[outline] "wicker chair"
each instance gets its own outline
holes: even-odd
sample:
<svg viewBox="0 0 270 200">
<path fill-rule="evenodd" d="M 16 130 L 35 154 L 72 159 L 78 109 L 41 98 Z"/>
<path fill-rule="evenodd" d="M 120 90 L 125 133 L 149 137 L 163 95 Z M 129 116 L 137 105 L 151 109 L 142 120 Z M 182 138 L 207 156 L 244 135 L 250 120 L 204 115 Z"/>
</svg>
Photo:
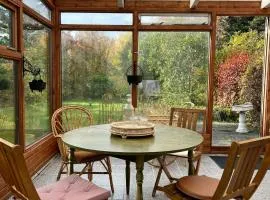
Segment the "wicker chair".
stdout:
<svg viewBox="0 0 270 200">
<path fill-rule="evenodd" d="M 251 198 L 260 184 L 270 166 L 270 136 L 262 138 L 238 142 L 233 142 L 230 151 L 221 179 L 217 179 L 206 176 L 186 176 L 179 179 L 177 183 L 168 185 L 162 188 L 162 190 L 171 200 L 191 200 L 198 199 L 225 200 L 231 199 L 246 200 Z M 259 159 L 262 153 L 264 153 L 263 159 Z M 258 170 L 254 169 L 258 168 Z"/>
<path fill-rule="evenodd" d="M 30 200 L 55 200 L 66 199 L 89 200 L 103 200 L 107 199 L 111 196 L 110 191 L 97 186 L 94 184 L 84 179 L 79 176 L 74 174 L 70 176 L 66 177 L 55 183 L 50 184 L 37 189 L 34 186 L 30 176 L 28 172 L 26 164 L 23 153 L 23 149 L 21 146 L 12 144 L 0 138 L 0 173 L 5 182 L 14 196 L 15 197 L 11 199 Z"/>
<path fill-rule="evenodd" d="M 67 174 L 68 164 L 68 147 L 64 144 L 62 140 L 62 136 L 65 132 L 85 126 L 92 125 L 93 120 L 92 115 L 88 110 L 82 107 L 78 106 L 65 106 L 60 108 L 55 111 L 52 117 L 51 122 L 53 133 L 57 141 L 61 156 L 62 162 L 60 169 L 58 173 L 57 180 L 59 180 L 62 174 Z M 75 150 L 74 157 L 75 155 L 75 164 L 85 164 L 81 172 L 76 171 L 73 173 L 84 174 L 88 174 L 88 178 L 91 182 L 92 178 L 92 174 L 108 174 L 111 188 L 111 191 L 114 192 L 112 177 L 112 173 L 110 161 L 109 157 L 105 155 L 96 153 L 79 150 Z M 96 172 L 92 170 L 95 161 L 99 161 L 103 166 L 106 170 L 103 172 Z"/>
<path fill-rule="evenodd" d="M 197 131 L 197 123 L 200 116 L 201 115 L 203 119 L 202 127 L 201 131 L 205 131 L 205 110 L 197 109 L 193 109 L 177 108 L 173 107 L 171 108 L 169 124 L 171 126 L 175 126 L 183 128 L 191 129 L 192 130 Z M 153 190 L 152 195 L 154 197 L 156 193 L 156 190 L 158 190 L 162 188 L 158 186 L 162 171 L 164 171 L 166 175 L 171 182 L 174 180 L 178 180 L 178 178 L 175 178 L 171 176 L 168 169 L 167 168 L 168 165 L 172 163 L 173 162 L 166 162 L 166 156 L 162 156 L 164 157 L 158 159 L 161 164 L 160 164 L 158 173 Z M 202 144 L 196 148 L 193 152 L 193 155 L 192 160 L 197 163 L 195 169 L 194 168 L 195 174 L 199 174 L 198 173 L 200 165 L 201 157 L 203 146 L 203 144 Z M 167 154 L 171 157 L 178 157 L 188 159 L 188 151 L 186 151 L 182 152 L 173 153 Z"/>
</svg>

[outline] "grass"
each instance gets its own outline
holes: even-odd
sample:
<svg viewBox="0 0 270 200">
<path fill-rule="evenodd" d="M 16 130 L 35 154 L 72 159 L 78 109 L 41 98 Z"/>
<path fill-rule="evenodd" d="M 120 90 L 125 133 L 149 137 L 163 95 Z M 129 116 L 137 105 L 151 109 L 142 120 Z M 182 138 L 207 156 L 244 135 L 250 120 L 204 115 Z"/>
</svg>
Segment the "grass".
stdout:
<svg viewBox="0 0 270 200">
<path fill-rule="evenodd" d="M 88 109 L 92 112 L 94 120 L 94 124 L 100 124 L 109 123 L 113 121 L 118 121 L 123 120 L 125 103 L 119 102 L 115 102 L 107 103 L 100 100 L 93 100 L 89 101 L 85 100 L 74 100 L 70 101 L 64 101 L 62 105 L 77 105 L 82 106 Z M 42 103 L 38 104 L 31 104 L 27 106 L 25 116 L 26 114 L 26 144 L 28 145 L 34 142 L 49 132 L 50 132 L 50 120 L 48 114 L 48 108 L 47 104 Z M 6 139 L 11 142 L 14 142 L 15 134 L 15 122 L 14 107 L 5 107 L 0 109 L 0 137 Z M 215 122 L 213 126 L 213 134 L 217 136 L 220 140 L 225 139 L 229 135 L 233 134 L 233 136 L 238 135 L 233 133 L 235 128 L 231 123 L 224 123 Z M 158 105 L 150 104 L 139 105 L 139 107 L 144 110 L 141 111 L 149 110 L 160 113 L 167 111 L 167 108 Z M 253 135 L 253 133 L 249 133 L 248 135 Z M 255 131 L 255 135 L 258 130 Z"/>
</svg>

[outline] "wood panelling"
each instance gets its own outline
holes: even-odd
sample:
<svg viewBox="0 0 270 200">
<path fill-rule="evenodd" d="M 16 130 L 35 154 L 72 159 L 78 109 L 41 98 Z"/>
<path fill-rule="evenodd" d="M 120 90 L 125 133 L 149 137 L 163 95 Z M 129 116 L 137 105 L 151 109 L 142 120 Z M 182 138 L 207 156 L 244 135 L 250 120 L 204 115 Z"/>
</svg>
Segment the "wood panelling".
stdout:
<svg viewBox="0 0 270 200">
<path fill-rule="evenodd" d="M 55 2 L 57 7 L 62 10 L 93 10 L 102 11 L 100 10 L 109 11 L 133 11 L 135 10 L 139 12 L 159 12 L 157 11 L 164 12 L 210 12 L 215 11 L 218 15 L 220 14 L 233 15 L 231 14 L 256 15 L 265 15 L 270 14 L 270 8 L 261 9 L 261 2 L 259 1 L 204 1 L 200 1 L 196 8 L 190 8 L 189 1 L 182 2 L 184 1 L 138 1 L 126 0 L 124 9 L 117 6 L 117 0 L 98 0 L 100 1 L 92 0 L 86 0 L 82 1 L 78 0 L 56 0 Z"/>
<path fill-rule="evenodd" d="M 211 153 L 214 154 L 228 154 L 229 150 L 230 150 L 230 146 L 224 147 L 226 146 L 222 147 L 215 146 L 211 148 Z"/>
<path fill-rule="evenodd" d="M 212 138 L 210 134 L 202 134 L 203 138 L 204 136 L 203 147 L 203 152 L 206 153 L 210 153 L 211 151 L 211 140 Z"/>
<path fill-rule="evenodd" d="M 25 153 L 25 157 L 27 165 L 30 175 L 33 175 L 52 158 L 53 154 L 54 156 L 58 150 L 58 147 L 55 139 L 52 134 L 49 134 L 49 135 L 45 137 L 41 140 L 35 143 L 27 148 Z M 3 181 L 2 177 L 0 177 L 0 198 L 2 198 L 6 195 L 9 190 L 8 189 Z"/>
</svg>

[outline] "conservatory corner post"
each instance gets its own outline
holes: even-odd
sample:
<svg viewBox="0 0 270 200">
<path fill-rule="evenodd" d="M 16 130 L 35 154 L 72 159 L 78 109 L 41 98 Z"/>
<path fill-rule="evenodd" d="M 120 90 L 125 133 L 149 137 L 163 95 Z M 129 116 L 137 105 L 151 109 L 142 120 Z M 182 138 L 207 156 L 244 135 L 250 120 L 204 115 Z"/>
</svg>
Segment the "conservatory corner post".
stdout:
<svg viewBox="0 0 270 200">
<path fill-rule="evenodd" d="M 266 17 L 265 30 L 265 44 L 264 63 L 264 75 L 263 86 L 264 84 L 263 90 L 263 94 L 264 98 L 262 111 L 263 111 L 262 115 L 263 123 L 261 132 L 261 136 L 265 136 L 269 135 L 269 115 L 270 95 L 269 87 L 270 83 L 270 73 L 269 69 L 270 61 L 269 57 L 270 57 L 269 51 L 270 47 L 270 18 L 268 17 Z"/>
<path fill-rule="evenodd" d="M 215 66 L 215 61 L 216 53 L 215 55 L 216 49 L 216 25 L 217 17 L 216 12 L 212 12 L 211 18 L 212 28 L 212 29 L 210 33 L 210 39 L 209 37 L 210 43 L 209 62 L 208 89 L 208 100 L 206 116 L 206 133 L 212 136 L 212 122 L 213 106 L 214 98 L 213 100 L 214 88 L 214 82 L 215 74 L 214 70 Z M 209 142 L 209 145 L 205 147 L 208 150 L 206 151 L 211 151 L 212 143 L 212 137 L 209 137 L 207 142 Z"/>
</svg>

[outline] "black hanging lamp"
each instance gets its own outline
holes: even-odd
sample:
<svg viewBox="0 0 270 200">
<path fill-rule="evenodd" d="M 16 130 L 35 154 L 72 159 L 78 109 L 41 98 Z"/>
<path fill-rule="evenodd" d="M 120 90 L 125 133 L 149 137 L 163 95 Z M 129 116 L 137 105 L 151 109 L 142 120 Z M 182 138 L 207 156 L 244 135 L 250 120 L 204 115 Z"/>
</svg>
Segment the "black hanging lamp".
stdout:
<svg viewBox="0 0 270 200">
<path fill-rule="evenodd" d="M 133 66 L 130 66 L 127 70 L 126 72 L 127 80 L 130 86 L 130 84 L 133 84 L 137 85 L 142 82 L 143 76 L 143 71 L 140 66 L 137 66 L 136 73 L 137 74 L 134 74 L 134 70 Z"/>
<path fill-rule="evenodd" d="M 34 77 L 34 78 L 30 83 L 29 81 L 29 86 L 32 92 L 35 91 L 37 91 L 42 92 L 46 87 L 46 82 L 44 82 L 41 78 L 41 72 L 40 68 L 33 66 L 24 56 L 23 59 L 23 77 L 27 71 L 28 72 L 31 73 Z M 35 79 L 38 77 L 39 75 L 39 79 Z"/>
</svg>

